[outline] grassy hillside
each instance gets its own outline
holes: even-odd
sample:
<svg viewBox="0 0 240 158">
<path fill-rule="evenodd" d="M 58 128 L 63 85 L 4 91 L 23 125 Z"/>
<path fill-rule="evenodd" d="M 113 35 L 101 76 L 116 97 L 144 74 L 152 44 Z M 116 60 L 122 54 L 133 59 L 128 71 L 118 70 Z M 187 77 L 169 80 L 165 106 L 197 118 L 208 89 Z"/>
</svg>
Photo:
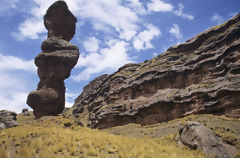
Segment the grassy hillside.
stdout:
<svg viewBox="0 0 240 158">
<path fill-rule="evenodd" d="M 38 158 L 67 157 L 119 157 L 127 158 L 134 157 L 166 157 L 173 158 L 178 157 L 195 158 L 205 157 L 203 152 L 191 150 L 184 146 L 180 146 L 176 143 L 175 138 L 177 135 L 177 125 L 187 120 L 197 120 L 211 126 L 219 135 L 226 136 L 225 140 L 230 141 L 239 148 L 239 132 L 240 119 L 231 119 L 209 115 L 190 116 L 185 118 L 157 124 L 153 125 L 143 126 L 132 124 L 106 129 L 101 131 L 78 126 L 74 120 L 61 117 L 63 116 L 49 117 L 36 121 L 31 120 L 31 116 L 18 115 L 18 119 L 21 120 L 20 126 L 0 131 L 0 158 L 11 157 L 30 158 L 34 157 Z"/>
</svg>

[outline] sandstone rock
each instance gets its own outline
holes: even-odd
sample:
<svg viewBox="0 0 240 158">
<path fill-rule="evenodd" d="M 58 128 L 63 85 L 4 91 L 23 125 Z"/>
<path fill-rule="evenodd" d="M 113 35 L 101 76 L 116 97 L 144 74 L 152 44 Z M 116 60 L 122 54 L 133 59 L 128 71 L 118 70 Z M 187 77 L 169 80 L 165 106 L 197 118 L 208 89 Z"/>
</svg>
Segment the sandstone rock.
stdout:
<svg viewBox="0 0 240 158">
<path fill-rule="evenodd" d="M 37 55 L 35 59 L 35 64 L 38 68 L 37 72 L 40 79 L 40 81 L 38 84 L 37 90 L 30 93 L 27 99 L 27 103 L 33 110 L 36 119 L 45 116 L 52 115 L 56 115 L 60 113 L 64 110 L 65 104 L 65 89 L 64 80 L 69 77 L 72 69 L 77 63 L 79 55 L 78 47 L 66 41 L 71 39 L 74 34 L 75 30 L 75 21 L 74 24 L 74 28 L 71 19 L 73 15 L 71 13 L 67 8 L 66 3 L 62 1 L 57 1 L 48 9 L 47 13 L 44 18 L 46 26 L 49 32 L 48 39 L 43 42 L 41 47 L 43 52 Z M 63 20 L 62 24 L 59 20 Z M 61 15 L 64 14 L 64 16 Z M 67 22 L 67 24 L 64 23 Z"/>
<path fill-rule="evenodd" d="M 197 114 L 208 113 L 212 114 L 238 118 L 240 117 L 240 57 L 240 14 L 225 23 L 210 29 L 198 35 L 182 44 L 169 48 L 167 51 L 152 59 L 139 64 L 129 64 L 121 68 L 115 73 L 105 78 L 92 91 L 91 88 L 84 89 L 82 93 L 75 101 L 73 109 L 80 109 L 75 111 L 76 117 L 81 110 L 86 105 L 89 112 L 89 126 L 93 128 L 106 128 L 114 126 L 123 125 L 129 123 L 152 124 L 177 118 L 186 116 L 192 114 Z M 95 80 L 85 87 L 91 87 Z"/>
<path fill-rule="evenodd" d="M 13 127 L 18 126 L 18 122 L 17 124 L 16 119 L 17 114 L 14 112 L 9 111 L 5 110 L 1 110 L 0 113 L 0 129 L 10 128 Z"/>
<path fill-rule="evenodd" d="M 53 37 L 58 37 L 67 41 L 70 41 L 74 35 L 75 33 L 75 28 L 76 28 L 75 24 L 77 21 L 76 17 L 69 11 L 67 4 L 63 1 L 57 1 L 51 5 L 48 9 L 45 16 L 44 17 L 44 24 L 46 28 L 48 31 L 48 38 Z"/>
<path fill-rule="evenodd" d="M 197 122 L 187 122 L 185 126 L 180 127 L 179 131 L 180 137 L 181 142 L 192 149 L 196 149 L 204 151 L 203 152 L 211 157 L 222 158 L 228 158 L 232 157 L 237 153 L 237 149 L 233 146 L 230 145 L 223 142 L 221 138 L 216 136 L 210 129 L 201 124 Z"/>
</svg>

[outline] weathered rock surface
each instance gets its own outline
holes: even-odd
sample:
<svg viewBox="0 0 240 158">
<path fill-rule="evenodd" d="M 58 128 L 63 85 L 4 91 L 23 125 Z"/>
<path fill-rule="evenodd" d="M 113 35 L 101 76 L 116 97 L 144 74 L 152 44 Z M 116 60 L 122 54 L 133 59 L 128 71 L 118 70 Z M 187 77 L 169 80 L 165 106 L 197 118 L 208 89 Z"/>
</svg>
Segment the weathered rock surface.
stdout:
<svg viewBox="0 0 240 158">
<path fill-rule="evenodd" d="M 14 112 L 9 111 L 5 110 L 1 110 L 0 113 L 0 129 L 10 128 L 13 127 L 18 126 L 18 124 L 16 120 L 16 118 L 17 114 Z"/>
<path fill-rule="evenodd" d="M 46 28 L 48 31 L 48 38 L 53 37 L 58 37 L 67 41 L 70 41 L 73 37 L 75 33 L 75 28 L 76 28 L 75 24 L 77 21 L 76 17 L 69 11 L 67 4 L 63 1 L 57 1 L 51 5 L 48 9 L 45 16 L 44 17 L 44 24 Z"/>
<path fill-rule="evenodd" d="M 83 92 L 85 93 L 81 93 L 79 97 L 78 96 L 78 100 L 80 100 L 82 104 L 86 104 L 87 105 L 90 101 L 91 103 L 91 98 L 92 100 L 94 96 L 92 96 L 98 89 L 101 84 L 108 76 L 109 75 L 105 74 L 103 75 L 98 77 L 83 88 Z M 83 112 L 83 106 L 75 106 L 73 110 L 73 115 L 78 116 L 76 115 Z"/>
<path fill-rule="evenodd" d="M 90 93 L 85 89 L 81 95 L 76 99 L 73 109 L 80 108 L 86 106 L 89 112 L 89 126 L 93 128 L 106 128 L 129 123 L 152 124 L 177 118 L 193 114 L 198 114 L 207 113 L 238 118 L 240 117 L 240 104 L 239 100 L 240 96 L 240 14 L 225 23 L 210 29 L 198 35 L 182 44 L 169 48 L 167 51 L 152 59 L 143 63 L 137 64 L 128 64 L 121 68 L 115 73 L 107 77 L 99 83 L 97 87 Z"/>
<path fill-rule="evenodd" d="M 33 110 L 36 119 L 48 115 L 56 115 L 60 113 L 64 110 L 65 104 L 65 89 L 64 80 L 69 77 L 72 69 L 77 63 L 79 56 L 79 52 L 78 47 L 66 41 L 71 39 L 74 34 L 75 30 L 75 24 L 76 20 L 68 9 L 66 3 L 63 1 L 57 1 L 50 7 L 44 17 L 44 21 L 45 25 L 48 30 L 48 39 L 43 42 L 41 48 L 43 52 L 37 55 L 35 59 L 35 64 L 38 68 L 38 74 L 40 81 L 38 84 L 37 90 L 30 93 L 27 99 L 27 103 Z M 74 23 L 74 27 L 72 26 Z"/>
<path fill-rule="evenodd" d="M 223 142 L 221 138 L 216 136 L 210 129 L 201 124 L 197 122 L 188 122 L 183 126 L 179 127 L 180 140 L 183 144 L 191 148 L 191 149 L 195 149 L 202 150 L 203 152 L 211 157 L 222 158 L 228 158 L 232 157 L 237 153 L 237 149 L 233 146 L 230 145 Z"/>
</svg>

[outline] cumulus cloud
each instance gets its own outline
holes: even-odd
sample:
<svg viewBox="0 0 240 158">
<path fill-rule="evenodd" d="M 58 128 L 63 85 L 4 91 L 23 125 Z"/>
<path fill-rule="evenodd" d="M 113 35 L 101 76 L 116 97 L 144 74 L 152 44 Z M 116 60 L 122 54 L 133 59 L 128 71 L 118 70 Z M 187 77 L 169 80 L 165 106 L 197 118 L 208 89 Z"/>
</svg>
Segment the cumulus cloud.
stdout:
<svg viewBox="0 0 240 158">
<path fill-rule="evenodd" d="M 183 13 L 184 5 L 180 3 L 178 6 L 178 10 L 174 11 L 175 15 L 179 16 L 183 18 L 185 18 L 189 20 L 193 20 L 194 18 L 194 16 L 189 14 Z"/>
<path fill-rule="evenodd" d="M 116 31 L 121 39 L 129 40 L 135 35 L 138 28 L 137 22 L 139 22 L 139 19 L 136 13 L 129 8 L 122 5 L 120 1 L 112 0 L 107 1 L 105 0 L 93 0 L 89 1 L 81 0 L 75 1 L 77 0 L 68 0 L 67 2 L 70 9 L 74 14 L 82 20 L 88 20 L 92 23 L 93 27 L 97 30 L 103 30 L 108 27 L 110 27 Z M 42 16 L 44 15 L 47 9 L 55 0 L 45 0 L 37 1 L 39 0 L 34 0 L 35 6 L 31 10 L 30 14 L 26 20 L 22 23 L 20 25 L 17 32 L 14 32 L 13 35 L 15 37 L 19 40 L 25 40 L 26 38 L 33 39 L 37 39 L 42 33 L 46 33 L 46 29 L 44 28 Z"/>
<path fill-rule="evenodd" d="M 104 0 L 93 0 L 89 1 L 78 1 L 78 5 L 79 9 L 77 11 L 76 15 L 80 17 L 82 19 L 89 19 L 92 24 L 93 24 L 94 28 L 98 30 L 99 29 L 104 31 L 105 27 L 110 27 L 114 29 L 118 34 L 119 32 L 119 37 L 122 39 L 129 40 L 135 35 L 137 30 L 138 30 L 137 22 L 139 22 L 139 19 L 136 13 L 129 8 L 124 6 L 119 2 L 121 1 L 111 0 L 108 1 Z"/>
<path fill-rule="evenodd" d="M 78 68 L 85 68 L 80 74 L 73 76 L 72 77 L 73 80 L 78 81 L 86 80 L 90 79 L 91 75 L 100 73 L 104 71 L 115 71 L 120 67 L 127 63 L 131 62 L 135 62 L 128 56 L 127 51 L 127 43 L 123 41 L 116 41 L 111 43 L 112 45 L 108 46 L 110 47 L 100 49 L 98 53 L 92 53 L 82 56 L 81 55 L 77 65 Z"/>
<path fill-rule="evenodd" d="M 84 47 L 87 52 L 92 52 L 90 53 L 97 52 L 99 48 L 99 41 L 96 37 L 92 36 L 93 37 L 89 37 L 86 41 L 83 42 Z"/>
<path fill-rule="evenodd" d="M 138 0 L 127 0 L 129 4 L 129 5 L 133 10 L 139 14 L 143 15 L 147 13 L 147 12 L 143 6 L 143 4 Z"/>
<path fill-rule="evenodd" d="M 153 45 L 151 44 L 151 40 L 156 37 L 161 35 L 161 33 L 160 29 L 156 27 L 151 24 L 147 24 L 147 29 L 141 32 L 134 38 L 133 45 L 135 49 L 139 50 L 143 50 L 151 48 L 153 48 Z"/>
<path fill-rule="evenodd" d="M 161 12 L 171 12 L 173 10 L 174 6 L 172 4 L 164 2 L 165 1 L 159 0 L 152 0 L 150 1 L 152 2 L 148 3 L 147 4 L 148 11 Z"/>
<path fill-rule="evenodd" d="M 173 26 L 171 27 L 169 32 L 175 36 L 175 37 L 179 39 L 183 37 L 182 32 L 181 34 L 180 28 L 178 24 L 173 24 Z"/>
<path fill-rule="evenodd" d="M 26 19 L 21 23 L 20 24 L 18 28 L 18 31 L 12 32 L 12 36 L 17 40 L 19 41 L 23 41 L 28 38 L 29 39 L 37 39 L 41 36 L 39 35 L 47 32 L 47 31 L 44 26 L 43 21 L 43 16 L 45 13 L 47 9 L 55 0 L 44 0 L 38 1 L 40 0 L 34 0 L 34 5 L 27 14 L 28 15 Z"/>
<path fill-rule="evenodd" d="M 211 20 L 217 24 L 220 24 L 224 22 L 224 18 L 220 15 L 216 13 L 211 17 Z"/>
<path fill-rule="evenodd" d="M 184 5 L 180 3 L 177 10 L 174 10 L 174 6 L 172 4 L 164 2 L 165 1 L 159 0 L 151 0 L 151 2 L 149 3 L 147 3 L 148 11 L 151 12 L 170 12 L 176 15 L 189 20 L 193 20 L 194 18 L 194 16 L 190 14 L 187 14 L 183 12 L 184 6 Z"/>
<path fill-rule="evenodd" d="M 36 68 L 34 64 L 33 60 L 25 60 L 17 57 L 11 56 L 7 56 L 0 53 L 0 105 L 0 109 L 5 109 L 20 112 L 22 108 L 26 107 L 26 103 L 27 95 L 29 91 L 29 81 L 25 80 L 26 76 L 30 73 L 36 72 Z"/>
</svg>

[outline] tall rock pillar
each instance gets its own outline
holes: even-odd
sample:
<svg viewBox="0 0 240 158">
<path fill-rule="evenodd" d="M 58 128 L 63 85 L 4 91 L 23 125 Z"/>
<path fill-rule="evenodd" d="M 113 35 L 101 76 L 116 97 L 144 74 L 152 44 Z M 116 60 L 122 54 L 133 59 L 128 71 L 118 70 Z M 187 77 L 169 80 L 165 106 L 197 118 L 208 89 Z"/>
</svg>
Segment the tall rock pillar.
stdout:
<svg viewBox="0 0 240 158">
<path fill-rule="evenodd" d="M 62 112 L 65 106 L 65 89 L 64 80 L 69 77 L 72 69 L 77 63 L 79 56 L 79 51 L 78 47 L 70 43 L 69 42 L 75 34 L 75 24 L 77 21 L 76 17 L 69 11 L 67 4 L 63 1 L 55 1 L 48 9 L 44 18 L 44 24 L 48 32 L 48 38 L 42 44 L 41 48 L 43 52 L 37 55 L 35 59 L 35 64 L 38 68 L 37 72 L 40 79 L 40 81 L 38 84 L 37 90 L 30 93 L 27 99 L 27 103 L 33 110 L 36 119 L 37 119 L 43 116 L 56 115 Z"/>
</svg>

